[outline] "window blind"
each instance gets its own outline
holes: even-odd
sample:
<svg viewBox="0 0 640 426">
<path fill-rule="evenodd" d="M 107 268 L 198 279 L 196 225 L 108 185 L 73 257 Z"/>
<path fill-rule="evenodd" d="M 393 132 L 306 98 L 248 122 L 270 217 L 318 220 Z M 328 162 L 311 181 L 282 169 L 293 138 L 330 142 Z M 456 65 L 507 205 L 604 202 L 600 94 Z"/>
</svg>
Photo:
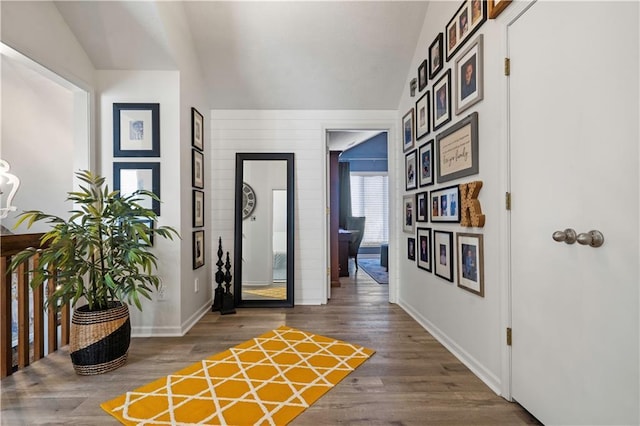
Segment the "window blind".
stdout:
<svg viewBox="0 0 640 426">
<path fill-rule="evenodd" d="M 352 216 L 366 216 L 365 230 L 361 246 L 378 246 L 382 243 L 388 243 L 388 176 L 379 174 L 363 173 L 352 172 L 350 177 L 352 206 Z"/>
</svg>

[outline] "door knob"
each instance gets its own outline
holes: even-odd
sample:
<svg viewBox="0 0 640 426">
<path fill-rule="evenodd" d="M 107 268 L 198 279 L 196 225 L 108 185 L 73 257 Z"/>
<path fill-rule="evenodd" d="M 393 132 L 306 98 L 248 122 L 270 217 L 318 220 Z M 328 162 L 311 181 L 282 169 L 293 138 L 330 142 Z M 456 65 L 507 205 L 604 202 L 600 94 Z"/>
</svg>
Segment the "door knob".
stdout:
<svg viewBox="0 0 640 426">
<path fill-rule="evenodd" d="M 563 231 L 555 231 L 552 235 L 553 240 L 559 242 L 564 242 L 567 244 L 572 244 L 576 242 L 576 231 L 570 228 L 568 228 Z"/>
<path fill-rule="evenodd" d="M 582 245 L 588 245 L 592 247 L 599 247 L 603 245 L 604 241 L 604 236 L 600 231 L 596 230 L 592 230 L 586 233 L 580 233 L 577 237 L 577 242 Z"/>
</svg>

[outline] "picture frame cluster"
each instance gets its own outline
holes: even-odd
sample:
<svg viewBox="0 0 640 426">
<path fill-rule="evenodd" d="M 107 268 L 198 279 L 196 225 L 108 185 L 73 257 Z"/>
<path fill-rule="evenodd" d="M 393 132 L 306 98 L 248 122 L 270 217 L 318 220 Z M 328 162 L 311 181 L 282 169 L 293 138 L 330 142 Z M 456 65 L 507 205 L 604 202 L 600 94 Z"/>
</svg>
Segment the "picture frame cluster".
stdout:
<svg viewBox="0 0 640 426">
<path fill-rule="evenodd" d="M 426 58 L 419 61 L 417 71 L 418 90 L 417 101 L 402 117 L 402 136 L 404 157 L 405 191 L 402 200 L 402 231 L 407 234 L 407 259 L 415 263 L 419 269 L 432 273 L 440 279 L 450 282 L 456 281 L 458 287 L 484 298 L 484 241 L 482 232 L 468 232 L 461 229 L 484 227 L 485 219 L 477 195 L 482 185 L 481 181 L 462 183 L 460 179 L 480 173 L 479 112 L 474 110 L 484 100 L 484 35 L 479 31 L 487 19 L 494 19 L 510 4 L 511 0 L 463 0 L 442 30 L 436 34 L 426 50 Z M 475 195 L 471 197 L 469 188 L 474 188 Z"/>
<path fill-rule="evenodd" d="M 197 109 L 192 107 L 191 110 L 191 120 L 192 172 L 192 225 L 195 229 L 204 227 L 205 213 L 204 170 L 204 117 Z M 192 232 L 192 249 L 193 269 L 197 269 L 205 265 L 205 229 L 197 229 Z"/>
</svg>

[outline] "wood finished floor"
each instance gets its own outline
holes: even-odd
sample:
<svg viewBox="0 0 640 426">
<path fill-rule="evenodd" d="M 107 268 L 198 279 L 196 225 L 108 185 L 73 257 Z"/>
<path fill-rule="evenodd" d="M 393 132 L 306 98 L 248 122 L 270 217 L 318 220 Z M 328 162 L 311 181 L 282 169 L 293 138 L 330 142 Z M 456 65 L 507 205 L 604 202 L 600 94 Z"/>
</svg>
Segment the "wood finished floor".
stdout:
<svg viewBox="0 0 640 426">
<path fill-rule="evenodd" d="M 241 309 L 234 315 L 207 314 L 182 338 L 132 338 L 128 363 L 117 371 L 97 376 L 77 376 L 73 371 L 66 348 L 1 381 L 1 399 L 0 416 L 2 425 L 113 425 L 119 423 L 99 407 L 100 403 L 279 326 L 285 325 L 363 345 L 376 350 L 376 354 L 293 421 L 292 425 L 516 425 L 540 424 L 518 405 L 507 401 L 495 394 L 399 307 L 388 303 L 388 286 L 378 284 L 362 271 L 354 273 L 351 261 L 351 277 L 341 279 L 341 288 L 332 288 L 332 298 L 327 306 L 298 306 L 292 309 Z"/>
</svg>

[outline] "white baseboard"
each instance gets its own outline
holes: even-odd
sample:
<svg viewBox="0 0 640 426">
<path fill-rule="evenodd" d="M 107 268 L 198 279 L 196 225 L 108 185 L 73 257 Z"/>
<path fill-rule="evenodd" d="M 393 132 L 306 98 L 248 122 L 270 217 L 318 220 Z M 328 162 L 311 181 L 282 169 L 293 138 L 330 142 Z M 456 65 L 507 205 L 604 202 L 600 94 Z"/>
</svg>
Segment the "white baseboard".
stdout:
<svg viewBox="0 0 640 426">
<path fill-rule="evenodd" d="M 401 299 L 397 304 L 424 328 L 448 350 L 466 366 L 493 391 L 498 395 L 501 395 L 501 381 L 497 376 L 487 369 L 471 355 L 463 349 L 432 323 L 417 312 L 408 304 Z"/>
<path fill-rule="evenodd" d="M 189 318 L 180 326 L 138 326 L 132 327 L 131 336 L 134 337 L 179 337 L 185 335 L 211 308 L 213 300 L 209 299 Z"/>
</svg>

